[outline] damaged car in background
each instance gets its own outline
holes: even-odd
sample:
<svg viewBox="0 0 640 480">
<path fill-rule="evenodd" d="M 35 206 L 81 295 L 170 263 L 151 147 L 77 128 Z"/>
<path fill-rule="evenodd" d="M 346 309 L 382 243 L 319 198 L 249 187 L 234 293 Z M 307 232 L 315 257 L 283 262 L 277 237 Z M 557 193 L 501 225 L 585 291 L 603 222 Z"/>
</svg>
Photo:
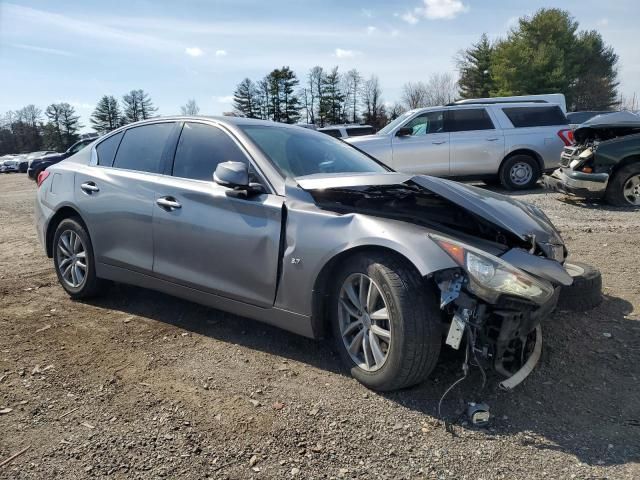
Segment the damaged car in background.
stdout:
<svg viewBox="0 0 640 480">
<path fill-rule="evenodd" d="M 541 352 L 541 321 L 551 315 L 563 287 L 568 289 L 574 279 L 566 267 L 567 250 L 560 235 L 542 211 L 535 206 L 481 189 L 434 177 L 398 173 L 360 151 L 327 135 L 298 127 L 242 118 L 168 117 L 131 124 L 114 131 L 87 148 L 42 172 L 38 179 L 36 218 L 39 238 L 54 265 L 60 284 L 74 300 L 105 292 L 99 285 L 101 278 L 143 286 L 257 320 L 312 338 L 332 337 L 344 363 L 356 379 L 371 389 L 389 391 L 421 383 L 435 367 L 443 343 L 465 351 L 465 373 L 471 364 L 496 371 L 505 378 L 501 385 L 511 389 L 531 371 Z"/>
<path fill-rule="evenodd" d="M 565 147 L 561 156 L 561 166 L 551 174 L 542 178 L 547 188 L 567 194 L 592 199 L 605 199 L 608 203 L 618 206 L 640 206 L 640 116 L 629 112 L 616 112 L 597 116 L 578 126 L 574 133 L 575 145 Z"/>
</svg>

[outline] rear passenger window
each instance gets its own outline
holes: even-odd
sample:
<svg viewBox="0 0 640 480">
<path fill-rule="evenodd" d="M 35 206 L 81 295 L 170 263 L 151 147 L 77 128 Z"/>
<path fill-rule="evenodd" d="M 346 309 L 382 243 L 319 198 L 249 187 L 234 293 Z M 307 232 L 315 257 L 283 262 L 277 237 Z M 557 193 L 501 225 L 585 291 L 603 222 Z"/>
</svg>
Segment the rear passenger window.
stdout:
<svg viewBox="0 0 640 480">
<path fill-rule="evenodd" d="M 198 123 L 185 123 L 178 143 L 173 166 L 173 176 L 198 180 L 212 181 L 212 176 L 219 163 L 229 161 L 238 161 L 248 163 L 246 156 L 232 139 L 224 132 L 216 127 Z"/>
<path fill-rule="evenodd" d="M 114 164 L 115 168 L 127 169 L 153 173 L 159 173 L 161 168 L 160 166 L 163 152 L 166 146 L 167 141 L 175 124 L 170 122 L 139 126 L 127 130 L 118 149 Z"/>
<path fill-rule="evenodd" d="M 543 107 L 512 107 L 502 108 L 505 114 L 516 128 L 543 126 L 567 125 L 568 122 L 566 117 L 559 106 L 547 106 Z"/>
<path fill-rule="evenodd" d="M 336 129 L 330 129 L 328 130 L 321 130 L 321 133 L 331 136 L 335 138 L 341 138 L 341 135 L 340 130 Z"/>
<path fill-rule="evenodd" d="M 97 160 L 98 165 L 111 167 L 113 164 L 114 158 L 123 134 L 121 131 L 120 133 L 113 135 L 101 142 L 96 146 Z"/>
<path fill-rule="evenodd" d="M 451 132 L 482 130 L 493 129 L 495 128 L 486 110 L 482 108 L 483 109 L 455 109 L 449 111 L 447 121 L 448 125 L 447 130 Z"/>
<path fill-rule="evenodd" d="M 372 134 L 375 132 L 374 131 L 373 127 L 353 127 L 349 128 L 350 127 L 346 128 L 346 132 L 348 136 L 359 136 Z"/>
</svg>

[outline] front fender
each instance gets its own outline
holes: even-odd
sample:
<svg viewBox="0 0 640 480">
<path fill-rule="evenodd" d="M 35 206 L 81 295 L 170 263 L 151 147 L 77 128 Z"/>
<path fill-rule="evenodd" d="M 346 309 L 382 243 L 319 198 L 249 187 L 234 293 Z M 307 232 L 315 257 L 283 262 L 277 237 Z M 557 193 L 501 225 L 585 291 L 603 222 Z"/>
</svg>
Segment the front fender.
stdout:
<svg viewBox="0 0 640 480">
<path fill-rule="evenodd" d="M 276 307 L 306 315 L 311 315 L 314 286 L 318 277 L 325 266 L 337 256 L 362 247 L 378 247 L 395 251 L 411 262 L 423 277 L 439 270 L 456 267 L 455 263 L 428 237 L 428 230 L 419 226 L 399 221 L 359 214 L 346 214 L 342 215 L 313 208 L 298 208 L 294 205 L 288 208 L 285 247 L 283 254 L 281 277 L 275 303 Z"/>
</svg>

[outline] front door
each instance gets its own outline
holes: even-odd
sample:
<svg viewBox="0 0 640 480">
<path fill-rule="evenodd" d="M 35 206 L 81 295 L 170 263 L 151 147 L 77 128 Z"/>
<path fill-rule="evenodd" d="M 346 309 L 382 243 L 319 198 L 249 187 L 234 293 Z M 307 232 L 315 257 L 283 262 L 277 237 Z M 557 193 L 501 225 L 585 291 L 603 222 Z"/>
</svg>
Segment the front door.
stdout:
<svg viewBox="0 0 640 480">
<path fill-rule="evenodd" d="M 264 307 L 273 306 L 278 267 L 283 197 L 267 193 L 245 198 L 230 189 L 213 183 L 213 173 L 218 163 L 225 161 L 242 161 L 250 164 L 248 157 L 233 138 L 220 128 L 205 123 L 185 122 L 177 147 L 171 175 L 159 176 L 153 209 L 154 276 L 229 298 Z"/>
<path fill-rule="evenodd" d="M 449 134 L 445 129 L 444 115 L 446 110 L 440 110 L 423 113 L 406 122 L 403 126 L 413 129 L 411 135 L 401 136 L 394 136 L 392 140 L 392 167 L 401 172 L 439 176 L 449 176 Z"/>
</svg>

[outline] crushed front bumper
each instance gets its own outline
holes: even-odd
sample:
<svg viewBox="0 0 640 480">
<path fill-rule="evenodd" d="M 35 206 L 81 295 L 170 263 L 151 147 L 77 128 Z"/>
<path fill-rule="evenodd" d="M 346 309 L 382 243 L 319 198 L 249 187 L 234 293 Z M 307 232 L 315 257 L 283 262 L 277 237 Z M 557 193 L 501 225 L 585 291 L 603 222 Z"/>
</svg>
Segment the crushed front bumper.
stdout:
<svg viewBox="0 0 640 480">
<path fill-rule="evenodd" d="M 565 194 L 587 198 L 602 198 L 606 190 L 609 177 L 608 173 L 587 173 L 575 171 L 568 167 L 560 167 L 549 175 L 543 175 L 543 183 L 547 189 L 560 192 Z"/>
</svg>

